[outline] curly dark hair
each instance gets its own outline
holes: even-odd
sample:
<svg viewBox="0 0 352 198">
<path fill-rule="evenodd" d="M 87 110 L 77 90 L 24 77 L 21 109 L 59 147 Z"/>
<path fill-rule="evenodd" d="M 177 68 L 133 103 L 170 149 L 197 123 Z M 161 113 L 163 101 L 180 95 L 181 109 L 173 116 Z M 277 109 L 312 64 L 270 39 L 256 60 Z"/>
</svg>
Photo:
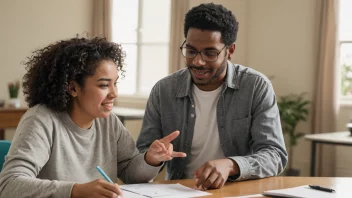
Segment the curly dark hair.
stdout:
<svg viewBox="0 0 352 198">
<path fill-rule="evenodd" d="M 221 5 L 210 3 L 205 4 L 201 4 L 197 6 L 192 8 L 185 16 L 184 29 L 184 35 L 186 39 L 189 28 L 195 28 L 203 30 L 213 30 L 221 32 L 221 37 L 222 41 L 225 45 L 229 45 L 235 42 L 237 37 L 238 27 L 238 22 L 232 12 L 227 9 Z"/>
<path fill-rule="evenodd" d="M 94 75 L 97 67 L 102 60 L 112 60 L 116 65 L 118 70 L 123 76 L 125 71 L 123 70 L 125 53 L 122 50 L 121 45 L 107 41 L 107 39 L 102 37 L 84 38 L 78 37 L 59 41 L 41 49 L 34 51 L 31 57 L 27 57 L 27 61 L 23 63 L 26 67 L 27 73 L 24 75 L 22 85 L 25 98 L 30 108 L 37 104 L 44 104 L 49 108 L 55 111 L 62 111 L 69 110 L 70 107 L 71 97 L 67 91 L 68 84 L 73 81 L 75 81 L 82 87 L 84 87 L 86 77 Z"/>
</svg>

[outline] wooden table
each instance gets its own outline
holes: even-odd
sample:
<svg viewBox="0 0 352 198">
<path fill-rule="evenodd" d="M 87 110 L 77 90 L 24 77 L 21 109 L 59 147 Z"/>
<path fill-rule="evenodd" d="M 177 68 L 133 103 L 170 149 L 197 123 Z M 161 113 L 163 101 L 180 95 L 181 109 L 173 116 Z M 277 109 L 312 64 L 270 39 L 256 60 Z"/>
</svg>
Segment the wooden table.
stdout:
<svg viewBox="0 0 352 198">
<path fill-rule="evenodd" d="M 305 135 L 305 139 L 311 141 L 312 141 L 311 152 L 311 167 L 310 174 L 311 176 L 315 176 L 315 170 L 316 162 L 315 164 L 316 158 L 316 147 L 318 143 L 323 144 L 337 145 L 352 146 L 352 137 L 350 132 L 344 131 L 346 132 L 339 132 L 325 133 L 313 134 Z"/>
<path fill-rule="evenodd" d="M 29 108 L 12 108 L 6 107 L 4 108 L 0 108 L 0 140 L 4 140 L 4 133 L 6 128 L 16 128 L 22 116 L 27 110 Z M 112 112 L 116 114 L 120 119 L 123 124 L 124 124 L 125 120 L 133 120 L 142 119 L 144 116 L 144 110 L 140 109 L 131 108 L 119 107 L 113 107 L 113 108 Z"/>
<path fill-rule="evenodd" d="M 8 128 L 16 128 L 22 115 L 27 111 L 27 108 L 14 108 L 7 107 L 3 108 L 0 108 L 0 140 L 3 140 L 4 138 L 5 129 Z"/>
<path fill-rule="evenodd" d="M 203 196 L 206 197 L 211 197 L 218 198 L 223 197 L 240 196 L 260 194 L 264 191 L 295 187 L 305 185 L 313 184 L 331 188 L 335 189 L 338 196 L 336 197 L 352 197 L 352 192 L 351 188 L 352 184 L 352 178 L 345 178 L 323 177 L 272 177 L 263 179 L 235 182 L 230 182 L 226 183 L 224 187 L 220 189 L 206 191 L 212 194 L 211 196 Z M 155 183 L 178 183 L 192 188 L 194 185 L 194 180 L 171 180 L 167 181 L 153 182 Z M 261 195 L 255 197 L 266 197 Z"/>
</svg>

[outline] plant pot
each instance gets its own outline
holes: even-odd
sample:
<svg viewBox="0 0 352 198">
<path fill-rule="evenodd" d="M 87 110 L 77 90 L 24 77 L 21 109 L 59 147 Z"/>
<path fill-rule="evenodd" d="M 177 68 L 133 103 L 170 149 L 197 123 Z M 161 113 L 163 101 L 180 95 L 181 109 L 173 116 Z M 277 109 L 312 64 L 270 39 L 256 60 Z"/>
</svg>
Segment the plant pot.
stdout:
<svg viewBox="0 0 352 198">
<path fill-rule="evenodd" d="M 300 170 L 299 169 L 291 168 L 293 169 L 288 169 L 285 171 L 285 175 L 288 176 L 299 176 L 300 174 Z"/>
<path fill-rule="evenodd" d="M 11 98 L 9 102 L 9 106 L 15 108 L 19 108 L 20 106 L 20 99 L 18 98 Z"/>
</svg>

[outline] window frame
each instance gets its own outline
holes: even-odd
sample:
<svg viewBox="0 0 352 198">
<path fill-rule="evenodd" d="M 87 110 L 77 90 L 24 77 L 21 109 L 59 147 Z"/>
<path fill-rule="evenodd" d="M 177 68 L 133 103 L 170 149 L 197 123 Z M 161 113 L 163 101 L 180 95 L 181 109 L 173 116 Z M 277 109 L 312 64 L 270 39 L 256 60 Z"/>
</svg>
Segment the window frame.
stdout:
<svg viewBox="0 0 352 198">
<path fill-rule="evenodd" d="M 143 42 L 142 39 L 143 34 L 142 19 L 144 11 L 143 6 L 143 0 L 138 0 L 138 11 L 136 35 L 136 42 L 119 42 L 122 46 L 127 45 L 134 45 L 136 48 L 136 70 L 135 89 L 135 93 L 131 94 L 119 93 L 119 95 L 117 100 L 126 102 L 141 103 L 145 103 L 149 96 L 150 92 L 146 93 L 142 92 L 142 86 L 140 85 L 142 76 L 141 70 L 142 70 L 141 60 L 142 58 L 142 48 L 145 46 L 161 46 L 166 45 L 169 49 L 170 43 L 171 43 L 169 38 L 168 43 L 162 42 Z M 171 16 L 172 12 L 171 13 L 172 8 L 171 1 L 170 3 L 169 14 L 171 20 Z M 171 32 L 171 24 L 169 27 L 170 31 L 168 37 L 170 38 Z M 167 75 L 170 74 L 170 69 L 168 66 L 167 71 Z M 170 54 L 170 51 L 168 51 L 168 54 Z M 168 64 L 170 62 L 167 62 L 167 66 Z"/>
<path fill-rule="evenodd" d="M 340 100 L 340 104 L 343 106 L 352 106 L 352 96 L 343 96 L 341 93 L 341 88 L 339 85 L 339 89 L 338 91 Z M 341 45 L 344 44 L 352 44 L 352 40 L 342 40 L 338 39 L 338 48 L 339 52 L 341 49 Z M 337 59 L 338 60 L 337 62 L 339 69 L 339 75 L 340 77 L 338 79 L 340 84 L 342 79 L 341 75 L 341 71 L 342 65 L 340 58 L 342 57 L 338 56 Z"/>
<path fill-rule="evenodd" d="M 338 33 L 337 42 L 337 48 L 335 60 L 338 67 L 338 94 L 339 102 L 340 106 L 348 106 L 352 107 L 352 96 L 346 96 L 342 95 L 342 89 L 341 85 L 342 81 L 342 75 L 341 77 L 342 71 L 342 67 L 341 56 L 340 51 L 341 53 L 341 46 L 344 44 L 352 44 L 352 38 L 351 40 L 345 39 L 340 39 L 339 35 Z M 341 30 L 341 26 L 342 22 L 339 18 L 337 26 L 338 32 Z M 341 2 L 338 3 L 340 3 L 339 7 L 341 6 Z M 338 11 L 341 12 L 341 10 Z M 340 16 L 340 13 L 339 14 Z"/>
</svg>

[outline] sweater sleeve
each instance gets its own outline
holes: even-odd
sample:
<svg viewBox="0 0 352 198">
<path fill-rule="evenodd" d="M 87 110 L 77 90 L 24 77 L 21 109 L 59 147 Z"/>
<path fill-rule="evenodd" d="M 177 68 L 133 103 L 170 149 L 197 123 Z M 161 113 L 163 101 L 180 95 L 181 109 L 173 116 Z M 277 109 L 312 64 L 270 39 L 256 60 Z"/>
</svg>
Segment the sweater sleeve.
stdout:
<svg viewBox="0 0 352 198">
<path fill-rule="evenodd" d="M 6 157 L 3 169 L 0 175 L 0 198 L 16 197 L 17 198 L 36 197 L 71 198 L 71 192 L 74 182 L 55 181 L 38 179 L 37 177 L 43 167 L 47 162 L 50 157 L 51 153 L 52 137 L 53 129 L 50 123 L 45 121 L 37 116 L 33 116 L 25 117 L 19 124 L 14 138 L 7 156 Z"/>
<path fill-rule="evenodd" d="M 162 165 L 157 167 L 147 164 L 145 160 L 145 152 L 140 154 L 136 146 L 135 142 L 125 127 L 124 127 L 120 121 L 118 127 L 121 131 L 120 136 L 117 143 L 118 162 L 117 167 L 118 165 L 118 177 L 125 183 L 140 183 L 149 182 L 153 180 L 157 176 Z"/>
</svg>

